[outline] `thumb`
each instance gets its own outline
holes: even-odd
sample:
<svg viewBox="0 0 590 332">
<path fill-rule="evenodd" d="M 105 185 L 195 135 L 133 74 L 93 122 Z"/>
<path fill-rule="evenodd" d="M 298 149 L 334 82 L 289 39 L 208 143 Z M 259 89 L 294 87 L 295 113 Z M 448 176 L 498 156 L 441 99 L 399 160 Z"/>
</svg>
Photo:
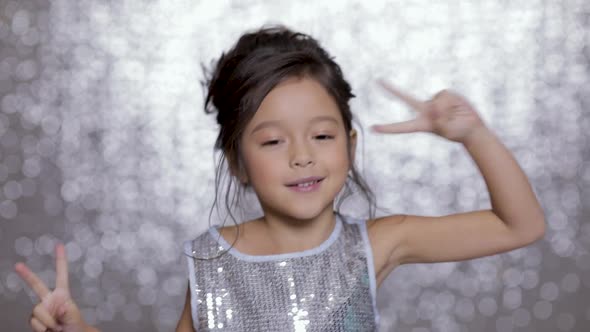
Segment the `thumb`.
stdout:
<svg viewBox="0 0 590 332">
<path fill-rule="evenodd" d="M 57 313 L 57 317 L 60 322 L 65 325 L 76 324 L 81 324 L 82 320 L 81 314 L 75 303 L 71 300 L 67 300 L 58 308 Z"/>
<path fill-rule="evenodd" d="M 59 309 L 57 314 L 61 321 L 61 319 L 65 314 L 67 310 L 66 307 L 68 305 L 67 302 L 66 303 L 62 305 Z"/>
</svg>

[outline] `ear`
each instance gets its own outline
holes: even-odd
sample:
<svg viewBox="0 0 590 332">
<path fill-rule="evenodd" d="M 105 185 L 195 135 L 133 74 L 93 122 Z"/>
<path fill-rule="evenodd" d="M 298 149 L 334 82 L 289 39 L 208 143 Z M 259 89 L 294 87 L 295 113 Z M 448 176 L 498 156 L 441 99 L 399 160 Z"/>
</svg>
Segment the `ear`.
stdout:
<svg viewBox="0 0 590 332">
<path fill-rule="evenodd" d="M 351 166 L 354 165 L 356 151 L 357 139 L 357 132 L 355 129 L 351 129 L 349 135 L 350 146 Z"/>
</svg>

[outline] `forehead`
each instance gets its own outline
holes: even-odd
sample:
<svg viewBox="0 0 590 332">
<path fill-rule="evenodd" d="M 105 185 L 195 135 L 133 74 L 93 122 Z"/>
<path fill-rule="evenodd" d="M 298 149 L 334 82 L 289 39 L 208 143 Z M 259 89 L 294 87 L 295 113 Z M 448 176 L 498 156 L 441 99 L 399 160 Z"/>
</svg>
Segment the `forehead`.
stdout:
<svg viewBox="0 0 590 332">
<path fill-rule="evenodd" d="M 301 126 L 319 122 L 331 122 L 337 125 L 342 124 L 342 118 L 337 104 L 335 100 L 321 84 L 315 80 L 310 78 L 289 78 L 279 84 L 267 94 L 260 105 L 254 116 L 246 128 L 246 133 L 251 132 L 260 127 L 283 126 Z"/>
</svg>

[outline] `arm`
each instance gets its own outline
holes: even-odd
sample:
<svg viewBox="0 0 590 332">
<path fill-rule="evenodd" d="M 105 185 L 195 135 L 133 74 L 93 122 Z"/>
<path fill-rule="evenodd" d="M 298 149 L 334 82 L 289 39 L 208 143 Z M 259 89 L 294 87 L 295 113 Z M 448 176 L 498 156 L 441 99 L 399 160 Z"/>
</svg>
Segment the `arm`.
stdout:
<svg viewBox="0 0 590 332">
<path fill-rule="evenodd" d="M 543 212 L 524 173 L 505 146 L 483 124 L 475 112 L 467 102 L 457 95 L 444 91 L 436 95 L 432 101 L 422 103 L 388 86 L 390 91 L 421 112 L 417 120 L 377 128 L 384 132 L 399 132 L 430 131 L 449 139 L 462 143 L 478 167 L 485 180 L 490 196 L 492 209 L 437 217 L 403 216 L 390 216 L 375 220 L 371 225 L 376 242 L 385 252 L 386 261 L 384 269 L 389 270 L 396 265 L 409 263 L 455 261 L 475 258 L 504 252 L 530 244 L 543 236 L 545 228 Z"/>
<path fill-rule="evenodd" d="M 426 217 L 408 216 L 398 229 L 402 234 L 402 241 L 391 258 L 400 264 L 423 262 L 457 261 L 491 255 L 515 249 L 530 244 L 543 236 L 545 226 L 543 213 L 527 180 L 525 175 L 512 156 L 493 134 L 486 129 L 478 133 L 465 147 L 481 171 L 489 191 L 492 208 L 491 210 L 469 212 L 440 217 Z"/>
<path fill-rule="evenodd" d="M 197 332 L 193 327 L 191 312 L 190 297 L 190 285 L 187 290 L 184 308 L 176 328 L 175 332 Z M 100 332 L 99 330 L 92 326 L 87 325 L 84 330 L 86 332 Z"/>
<path fill-rule="evenodd" d="M 495 135 L 484 127 L 482 127 L 464 142 L 464 146 L 478 167 L 486 183 L 490 197 L 492 208 L 492 213 L 504 223 L 507 228 L 518 236 L 532 242 L 544 235 L 545 225 L 543 212 L 526 176 L 511 154 Z"/>
<path fill-rule="evenodd" d="M 184 308 L 176 328 L 175 332 L 197 332 L 193 327 L 191 312 L 190 297 L 190 285 L 187 290 Z M 94 327 L 86 325 L 84 332 L 101 332 Z"/>
<path fill-rule="evenodd" d="M 186 298 L 185 301 L 185 305 L 179 321 L 176 328 L 176 332 L 196 332 L 193 327 L 193 323 L 191 314 L 190 293 L 190 284 L 187 288 Z"/>
<path fill-rule="evenodd" d="M 70 295 L 68 271 L 68 267 L 65 249 L 63 244 L 57 244 L 55 249 L 56 257 L 56 287 L 51 291 L 40 278 L 34 273 L 23 263 L 17 263 L 14 268 L 21 278 L 26 282 L 39 298 L 40 302 L 35 306 L 29 321 L 31 328 L 35 331 L 58 330 L 62 330 L 74 332 L 94 332 L 99 330 L 86 324 L 77 305 Z"/>
</svg>

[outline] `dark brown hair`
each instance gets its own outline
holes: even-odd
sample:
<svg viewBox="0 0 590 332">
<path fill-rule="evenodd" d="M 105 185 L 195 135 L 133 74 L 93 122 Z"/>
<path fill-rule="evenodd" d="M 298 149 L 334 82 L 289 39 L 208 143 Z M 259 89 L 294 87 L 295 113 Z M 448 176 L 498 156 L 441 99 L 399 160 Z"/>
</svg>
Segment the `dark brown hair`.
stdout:
<svg viewBox="0 0 590 332">
<path fill-rule="evenodd" d="M 226 164 L 230 172 L 226 187 L 224 199 L 228 215 L 236 222 L 232 212 L 232 206 L 239 206 L 240 197 L 248 185 L 240 182 L 236 175 L 244 171 L 243 162 L 240 153 L 240 139 L 245 128 L 254 115 L 265 96 L 277 85 L 288 78 L 297 77 L 309 77 L 318 81 L 336 101 L 347 133 L 351 132 L 353 117 L 348 101 L 354 97 L 349 84 L 344 78 L 339 66 L 315 39 L 305 34 L 292 31 L 283 26 L 270 26 L 242 35 L 234 46 L 227 53 L 223 53 L 210 72 L 204 67 L 206 79 L 203 83 L 206 90 L 205 113 L 217 113 L 216 120 L 221 128 L 214 147 L 222 152 L 217 162 L 215 181 L 215 197 L 209 219 L 218 201 Z M 375 203 L 373 194 L 352 163 L 351 168 L 345 185 L 345 189 L 337 203 L 336 210 L 338 211 L 342 202 L 354 192 L 353 187 L 358 188 L 368 202 L 370 219 L 374 216 Z M 352 160 L 350 138 L 346 134 L 350 161 Z"/>
</svg>

